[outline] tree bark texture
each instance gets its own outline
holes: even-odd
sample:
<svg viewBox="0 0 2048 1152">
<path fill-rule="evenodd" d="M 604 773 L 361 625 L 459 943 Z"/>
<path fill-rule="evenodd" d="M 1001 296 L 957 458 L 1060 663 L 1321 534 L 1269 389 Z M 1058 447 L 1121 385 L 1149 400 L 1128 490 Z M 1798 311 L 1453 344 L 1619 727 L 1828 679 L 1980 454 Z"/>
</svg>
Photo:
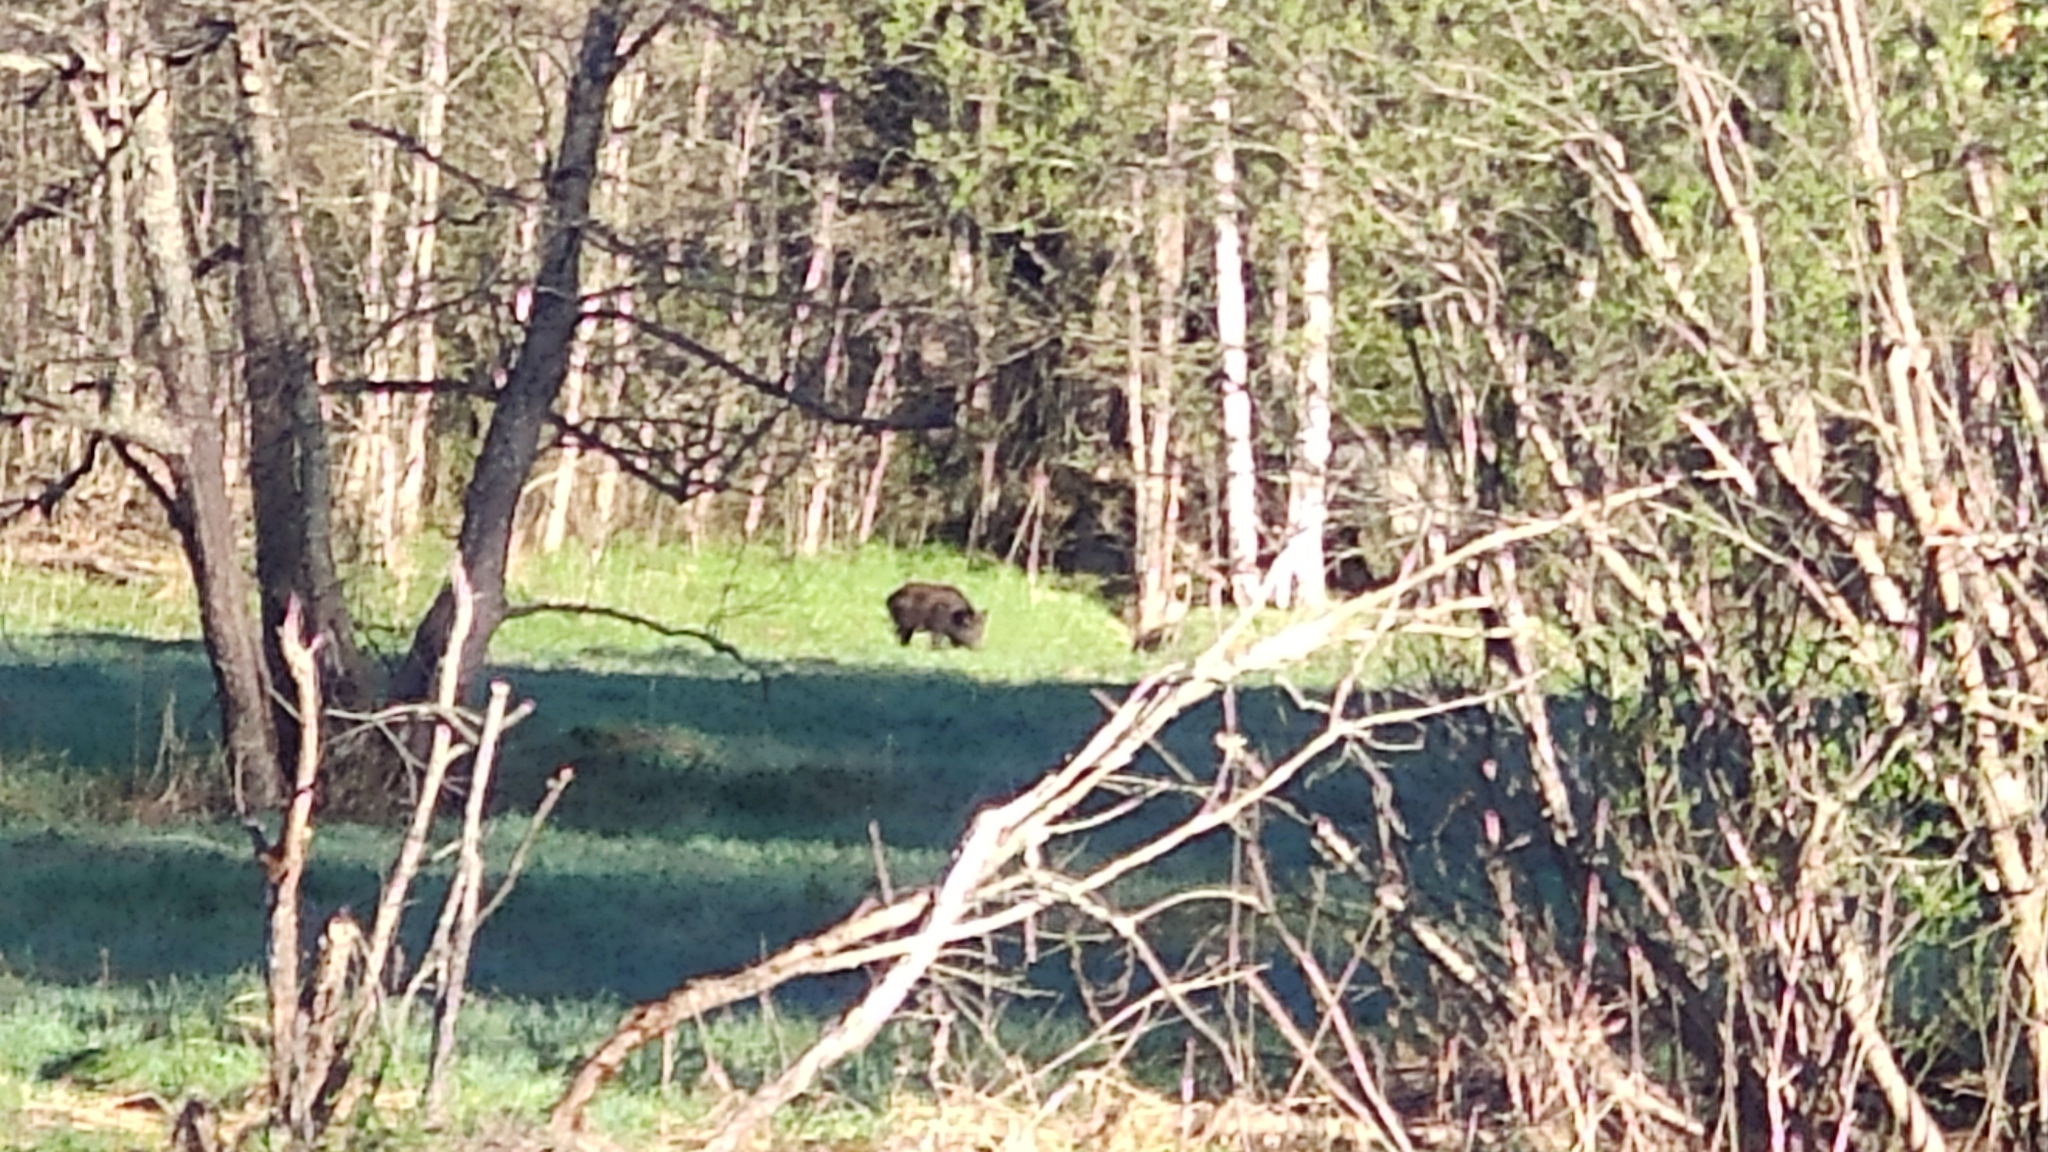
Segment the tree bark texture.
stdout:
<svg viewBox="0 0 2048 1152">
<path fill-rule="evenodd" d="M 408 254 L 412 276 L 411 306 L 416 380 L 433 381 L 439 372 L 435 271 L 441 203 L 439 157 L 443 154 L 450 79 L 448 33 L 453 0 L 434 0 L 427 26 L 422 59 L 423 100 L 418 127 L 420 145 L 425 154 L 413 157 L 413 221 L 408 233 Z M 395 498 L 398 525 L 403 536 L 415 534 L 423 522 L 428 448 L 427 437 L 434 397 L 430 390 L 412 396 L 404 434 L 404 455 Z"/>
<path fill-rule="evenodd" d="M 565 386 L 564 419 L 573 424 L 581 419 L 587 407 L 603 415 L 619 415 L 632 343 L 632 260 L 626 252 L 615 252 L 585 287 L 585 295 L 596 300 L 610 295 L 612 307 L 620 314 L 608 328 L 610 355 L 601 361 L 607 386 L 600 396 L 593 385 L 591 365 L 600 327 L 593 320 L 580 324 Z M 632 70 L 616 82 L 608 112 L 609 133 L 599 158 L 598 183 L 592 194 L 603 217 L 622 230 L 630 220 L 630 132 L 645 85 L 645 71 Z M 540 551 L 546 555 L 558 551 L 568 538 L 584 452 L 574 440 L 561 444 L 541 532 Z M 594 548 L 602 548 L 609 525 L 618 477 L 617 461 L 601 453 L 593 463 L 599 471 L 592 512 L 582 533 Z"/>
<path fill-rule="evenodd" d="M 236 9 L 236 53 L 241 259 L 238 284 L 251 443 L 250 472 L 265 655 L 275 683 L 289 682 L 278 635 L 289 602 L 296 597 L 317 635 L 322 636 L 326 696 L 347 708 L 361 705 L 370 695 L 368 663 L 358 650 L 334 561 L 329 440 L 311 354 L 315 343 L 294 268 L 283 195 L 275 80 L 261 14 L 250 4 Z M 296 746 L 297 723 L 290 708 L 274 708 L 280 747 Z"/>
<path fill-rule="evenodd" d="M 142 100 L 134 122 L 138 222 L 145 262 L 158 302 L 160 320 L 152 341 L 178 443 L 166 454 L 168 511 L 194 575 L 203 636 L 219 693 L 224 743 L 241 801 L 252 807 L 275 807 L 283 791 L 269 701 L 269 686 L 254 618 L 248 613 L 248 576 L 242 565 L 226 474 L 225 389 L 216 371 L 197 282 L 174 139 L 174 109 L 166 62 L 138 48 L 127 60 L 127 89 Z"/>
<path fill-rule="evenodd" d="M 1254 610 L 1262 606 L 1259 543 L 1260 534 L 1257 467 L 1254 448 L 1253 405 L 1249 387 L 1248 312 L 1239 221 L 1240 199 L 1232 133 L 1232 96 L 1229 74 L 1230 40 L 1220 23 L 1227 0 L 1212 0 L 1208 63 L 1216 137 L 1211 159 L 1214 206 L 1215 309 L 1222 372 L 1220 405 L 1224 454 L 1224 515 L 1228 571 L 1233 603 L 1240 609 Z"/>
<path fill-rule="evenodd" d="M 1287 537 L 1276 565 L 1284 570 L 1275 580 L 1282 603 L 1316 608 L 1327 601 L 1325 535 L 1328 515 L 1327 472 L 1331 448 L 1331 344 L 1334 327 L 1328 209 L 1322 184 L 1322 143 L 1312 111 L 1301 114 L 1303 151 L 1298 174 L 1304 256 L 1302 285 L 1305 313 L 1301 356 L 1296 383 L 1296 433 L 1288 496 Z M 1304 89 L 1315 92 L 1316 75 L 1305 70 Z"/>
</svg>

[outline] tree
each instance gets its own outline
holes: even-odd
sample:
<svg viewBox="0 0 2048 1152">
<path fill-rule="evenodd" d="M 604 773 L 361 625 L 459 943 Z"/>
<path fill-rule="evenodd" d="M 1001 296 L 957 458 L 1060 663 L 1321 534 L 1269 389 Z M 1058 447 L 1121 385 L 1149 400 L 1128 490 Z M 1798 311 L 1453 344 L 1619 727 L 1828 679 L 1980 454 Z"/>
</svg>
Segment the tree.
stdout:
<svg viewBox="0 0 2048 1152">
<path fill-rule="evenodd" d="M 1215 310 L 1221 366 L 1221 412 L 1224 447 L 1224 518 L 1227 535 L 1227 562 L 1233 602 L 1241 609 L 1254 610 L 1262 606 L 1259 548 L 1260 520 L 1247 335 L 1247 307 L 1239 217 L 1238 175 L 1232 136 L 1231 42 L 1222 20 L 1228 0 L 1211 0 L 1206 52 L 1216 138 L 1211 155 L 1214 207 Z"/>
<path fill-rule="evenodd" d="M 358 647 L 335 564 L 331 453 L 312 357 L 314 343 L 308 310 L 288 244 L 276 75 L 270 56 L 267 21 L 261 5 L 246 2 L 236 7 L 234 32 L 240 245 L 237 291 L 251 442 L 249 467 L 256 536 L 256 575 L 262 603 L 261 631 L 271 682 L 283 685 L 289 678 L 279 637 L 289 604 L 295 599 L 324 645 L 331 697 L 344 707 L 361 707 L 372 695 L 368 666 Z M 295 747 L 296 719 L 281 703 L 276 709 L 279 747 Z"/>
<path fill-rule="evenodd" d="M 168 61 L 146 45 L 166 43 L 166 29 L 125 29 L 126 58 L 104 64 L 124 69 L 124 90 L 139 102 L 132 116 L 137 198 L 136 221 L 158 321 L 153 345 L 165 403 L 152 428 L 137 424 L 114 430 L 116 451 L 157 496 L 182 543 L 198 590 L 202 631 L 219 692 L 226 748 L 238 796 L 257 807 L 275 806 L 283 789 L 266 675 L 256 622 L 248 613 L 249 592 L 225 470 L 226 445 L 220 417 L 226 407 L 226 389 L 212 354 L 212 336 L 201 304 L 175 133 L 175 102 Z"/>
<path fill-rule="evenodd" d="M 1331 448 L 1332 354 L 1333 316 L 1328 208 L 1323 182 L 1323 144 L 1316 110 L 1327 103 L 1316 64 L 1304 65 L 1298 77 L 1304 96 L 1300 120 L 1301 153 L 1296 186 L 1303 249 L 1302 294 L 1305 313 L 1301 355 L 1295 377 L 1295 443 L 1290 462 L 1285 540 L 1273 564 L 1272 582 L 1278 604 L 1319 607 L 1327 600 L 1325 540 L 1329 520 L 1327 474 Z"/>
<path fill-rule="evenodd" d="M 597 0 L 589 10 L 565 109 L 560 147 L 548 177 L 540 266 L 523 341 L 507 381 L 499 391 L 481 452 L 466 492 L 457 552 L 475 591 L 475 621 L 462 648 L 461 682 L 467 683 L 481 663 L 491 636 L 506 614 L 505 577 L 517 505 L 566 375 L 570 348 L 582 316 L 580 267 L 598 151 L 606 135 L 606 104 L 614 79 L 646 37 L 620 47 L 629 8 L 625 0 Z M 453 589 L 445 584 L 416 631 L 410 652 L 396 674 L 390 691 L 398 699 L 420 699 L 428 689 L 447 642 L 456 607 Z"/>
</svg>

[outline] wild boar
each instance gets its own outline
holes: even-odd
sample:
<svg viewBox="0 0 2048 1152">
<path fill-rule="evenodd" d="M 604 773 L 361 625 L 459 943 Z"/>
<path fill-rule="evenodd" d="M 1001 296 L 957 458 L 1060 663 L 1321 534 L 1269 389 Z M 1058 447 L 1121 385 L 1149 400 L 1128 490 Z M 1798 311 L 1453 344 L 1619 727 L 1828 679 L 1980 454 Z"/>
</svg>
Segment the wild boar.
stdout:
<svg viewBox="0 0 2048 1152">
<path fill-rule="evenodd" d="M 987 613 L 975 610 L 960 590 L 950 585 L 910 582 L 899 588 L 888 598 L 887 605 L 901 643 L 907 645 L 916 632 L 923 631 L 931 634 L 934 648 L 943 638 L 954 646 L 978 649 L 982 643 Z"/>
</svg>

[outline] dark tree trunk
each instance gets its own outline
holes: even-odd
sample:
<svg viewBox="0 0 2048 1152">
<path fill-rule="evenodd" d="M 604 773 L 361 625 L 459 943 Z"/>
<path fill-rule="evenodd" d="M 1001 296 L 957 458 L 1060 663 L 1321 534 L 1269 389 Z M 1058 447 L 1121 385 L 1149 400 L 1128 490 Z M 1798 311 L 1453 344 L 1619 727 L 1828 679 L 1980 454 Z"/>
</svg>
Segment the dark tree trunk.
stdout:
<svg viewBox="0 0 2048 1152">
<path fill-rule="evenodd" d="M 248 6 L 237 6 L 238 174 L 241 193 L 240 236 L 243 252 L 238 283 L 251 442 L 250 469 L 255 520 L 256 570 L 262 606 L 264 652 L 273 683 L 291 682 L 277 636 L 290 600 L 295 596 L 323 643 L 325 696 L 344 706 L 357 706 L 369 699 L 368 667 L 356 644 L 333 558 L 329 443 L 310 352 L 314 345 L 308 313 L 292 270 L 281 181 L 279 123 L 273 75 L 261 16 Z M 281 702 L 273 710 L 281 747 L 296 747 L 297 719 Z"/>
<path fill-rule="evenodd" d="M 598 0 L 586 20 L 576 73 L 571 77 L 560 150 L 548 180 L 542 256 L 524 340 L 515 365 L 499 394 L 484 444 L 467 489 L 458 550 L 475 592 L 475 622 L 461 653 L 461 683 L 469 684 L 505 611 L 504 581 L 516 507 L 565 376 L 573 336 L 580 318 L 580 257 L 598 151 L 606 133 L 606 105 L 610 89 L 624 61 L 618 54 L 624 0 Z M 445 584 L 416 632 L 410 652 L 393 681 L 390 694 L 397 699 L 423 699 L 434 679 L 453 616 L 453 592 Z"/>
</svg>

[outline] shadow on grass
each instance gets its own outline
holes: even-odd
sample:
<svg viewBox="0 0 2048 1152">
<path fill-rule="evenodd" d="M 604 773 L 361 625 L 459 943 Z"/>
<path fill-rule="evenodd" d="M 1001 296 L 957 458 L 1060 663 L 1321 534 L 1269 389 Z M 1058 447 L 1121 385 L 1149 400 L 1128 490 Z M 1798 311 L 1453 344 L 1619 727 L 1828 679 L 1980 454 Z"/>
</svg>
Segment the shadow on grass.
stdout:
<svg viewBox="0 0 2048 1152">
<path fill-rule="evenodd" d="M 844 914 L 874 885 L 867 824 L 879 825 L 899 884 L 935 876 L 974 808 L 1027 784 L 1079 745 L 1105 714 L 1094 693 L 1120 698 L 1122 687 L 1065 683 L 989 684 L 948 669 L 955 654 L 931 652 L 930 669 L 869 669 L 814 662 L 779 667 L 766 687 L 696 653 L 648 671 L 497 670 L 540 710 L 509 739 L 493 861 L 503 861 L 548 773 L 565 760 L 579 773 L 519 890 L 479 940 L 477 984 L 520 997 L 654 996 L 682 977 L 740 965 Z M 0 824 L 0 953 L 8 965 L 57 981 L 218 976 L 261 964 L 262 886 L 239 829 L 223 825 L 22 827 Z M 203 738 L 211 724 L 211 680 L 198 646 L 79 634 L 0 650 L 0 774 L 23 757 L 62 751 L 74 773 L 146 773 L 166 714 Z M 1412 733 L 1414 748 L 1381 754 L 1416 840 L 1430 844 L 1451 888 L 1465 887 L 1479 808 L 1472 798 L 1486 741 L 1470 722 Z M 323 826 L 306 890 L 314 916 L 348 904 L 366 918 L 395 836 L 383 828 Z M 1365 775 L 1333 761 L 1309 773 L 1296 799 L 1369 838 L 1373 807 Z M 1269 762 L 1315 724 L 1276 688 L 1241 692 L 1240 724 Z M 1204 780 L 1215 774 L 1215 708 L 1181 718 L 1161 739 L 1161 750 Z M 1123 821 L 1091 847 L 1105 852 L 1174 818 L 1174 805 L 1157 803 L 1144 821 Z M 1304 868 L 1310 851 L 1300 830 L 1275 821 L 1276 864 Z M 1185 866 L 1202 872 L 1221 858 L 1221 837 L 1186 854 Z M 436 903 L 437 876 L 415 902 Z"/>
</svg>

